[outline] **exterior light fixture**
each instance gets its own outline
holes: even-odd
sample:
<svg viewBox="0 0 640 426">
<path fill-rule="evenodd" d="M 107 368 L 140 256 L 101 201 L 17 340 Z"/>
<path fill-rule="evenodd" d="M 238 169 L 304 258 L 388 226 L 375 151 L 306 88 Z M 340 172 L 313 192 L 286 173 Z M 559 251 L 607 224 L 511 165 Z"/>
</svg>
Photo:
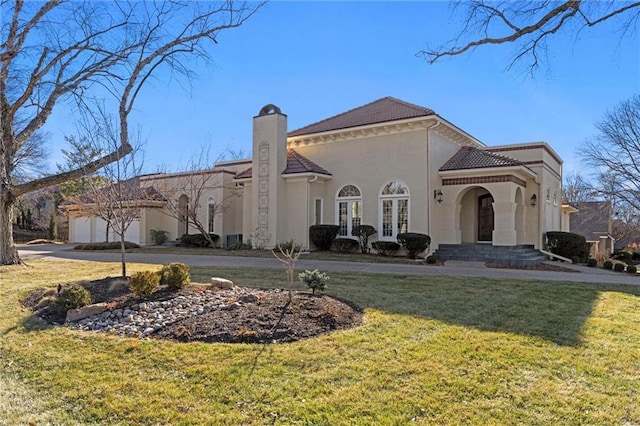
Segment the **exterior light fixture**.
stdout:
<svg viewBox="0 0 640 426">
<path fill-rule="evenodd" d="M 443 193 L 439 188 L 438 190 L 434 190 L 434 198 L 438 203 L 442 203 L 443 199 Z"/>
<path fill-rule="evenodd" d="M 534 207 L 537 205 L 537 198 L 536 194 L 533 194 L 531 197 L 531 206 Z"/>
</svg>

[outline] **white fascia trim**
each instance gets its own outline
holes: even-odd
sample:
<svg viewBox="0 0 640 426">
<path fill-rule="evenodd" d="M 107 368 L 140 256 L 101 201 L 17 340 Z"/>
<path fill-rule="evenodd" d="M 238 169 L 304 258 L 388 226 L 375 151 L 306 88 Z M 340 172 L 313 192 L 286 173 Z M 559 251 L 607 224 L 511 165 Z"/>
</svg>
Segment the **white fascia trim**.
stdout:
<svg viewBox="0 0 640 426">
<path fill-rule="evenodd" d="M 320 179 L 329 180 L 333 178 L 333 176 L 329 175 L 322 174 L 318 173 L 308 172 L 306 173 L 281 174 L 281 176 L 286 179 L 301 178 L 315 178 Z"/>
<path fill-rule="evenodd" d="M 444 178 L 465 177 L 474 177 L 486 175 L 501 175 L 507 172 L 523 175 L 532 179 L 537 178 L 537 174 L 527 167 L 525 166 L 509 166 L 505 167 L 500 167 L 478 168 L 455 170 L 439 171 L 438 175 Z"/>
</svg>

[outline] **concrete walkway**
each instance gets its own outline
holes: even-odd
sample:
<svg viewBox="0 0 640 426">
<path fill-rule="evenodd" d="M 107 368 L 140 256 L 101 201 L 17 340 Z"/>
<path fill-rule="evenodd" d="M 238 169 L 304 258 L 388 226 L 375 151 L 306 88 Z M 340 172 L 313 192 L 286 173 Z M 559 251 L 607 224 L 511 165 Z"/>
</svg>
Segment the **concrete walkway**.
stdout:
<svg viewBox="0 0 640 426">
<path fill-rule="evenodd" d="M 486 268 L 482 262 L 446 261 L 444 266 L 401 264 L 353 262 L 317 260 L 305 260 L 303 255 L 296 265 L 296 270 L 315 269 L 326 271 L 403 274 L 434 276 L 452 276 L 496 278 L 530 280 L 567 281 L 575 282 L 629 284 L 640 285 L 640 274 L 633 275 L 578 265 L 560 264 L 564 267 L 579 271 L 575 273 L 529 270 Z M 182 255 L 163 253 L 160 248 L 157 253 L 127 253 L 125 261 L 135 263 L 166 264 L 173 262 L 181 262 L 193 266 L 243 267 L 260 268 L 283 268 L 282 264 L 275 259 L 270 258 L 204 255 Z M 120 253 L 93 251 L 75 251 L 70 249 L 75 245 L 63 244 L 47 244 L 43 245 L 18 245 L 19 254 L 27 263 L 29 259 L 90 261 L 103 262 L 120 262 Z"/>
</svg>

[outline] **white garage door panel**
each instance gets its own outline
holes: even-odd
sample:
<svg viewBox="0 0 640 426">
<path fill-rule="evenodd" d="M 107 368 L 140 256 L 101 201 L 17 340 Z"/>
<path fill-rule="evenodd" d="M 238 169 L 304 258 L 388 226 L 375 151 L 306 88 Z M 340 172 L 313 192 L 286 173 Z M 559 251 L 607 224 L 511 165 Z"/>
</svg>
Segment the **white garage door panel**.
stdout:
<svg viewBox="0 0 640 426">
<path fill-rule="evenodd" d="M 90 218 L 86 217 L 78 217 L 74 218 L 71 218 L 72 224 L 73 233 L 72 238 L 74 242 L 80 243 L 84 243 L 91 242 L 91 222 Z"/>
</svg>

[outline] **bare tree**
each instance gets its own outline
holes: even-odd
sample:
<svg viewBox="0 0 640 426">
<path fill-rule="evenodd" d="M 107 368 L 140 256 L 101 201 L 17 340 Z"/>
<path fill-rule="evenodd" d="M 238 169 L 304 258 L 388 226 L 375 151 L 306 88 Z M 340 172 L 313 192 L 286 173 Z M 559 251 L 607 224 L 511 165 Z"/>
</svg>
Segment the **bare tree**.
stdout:
<svg viewBox="0 0 640 426">
<path fill-rule="evenodd" d="M 547 54 L 548 42 L 554 35 L 561 32 L 577 34 L 581 31 L 594 27 L 606 21 L 615 21 L 621 33 L 632 32 L 635 28 L 640 11 L 640 2 L 614 0 L 604 1 L 569 0 L 564 1 L 542 0 L 520 1 L 499 1 L 474 0 L 457 3 L 454 12 L 462 16 L 462 26 L 455 38 L 439 47 L 418 52 L 418 56 L 424 56 L 430 65 L 443 58 L 464 54 L 482 46 L 512 43 L 516 46 L 509 68 L 521 60 L 529 60 L 528 66 L 533 73 Z M 458 11 L 463 7 L 466 11 Z"/>
<path fill-rule="evenodd" d="M 126 234 L 131 225 L 141 217 L 141 205 L 150 200 L 160 201 L 161 197 L 156 193 L 140 186 L 139 178 L 142 168 L 142 146 L 139 135 L 130 135 L 126 138 L 133 142 L 131 152 L 117 160 L 106 165 L 99 172 L 101 179 L 90 179 L 86 181 L 85 191 L 79 196 L 70 198 L 66 203 L 73 205 L 74 209 L 82 215 L 98 217 L 105 222 L 105 241 L 109 242 L 109 235 L 112 231 L 119 239 L 121 256 L 122 276 L 126 278 Z M 84 133 L 81 138 L 92 152 L 101 152 L 114 150 L 120 142 L 116 120 L 99 107 L 100 121 L 96 121 L 95 113 L 90 117 L 85 117 L 82 128 Z"/>
<path fill-rule="evenodd" d="M 582 175 L 578 173 L 574 173 L 566 176 L 562 189 L 563 197 L 564 200 L 570 203 L 574 203 L 592 201 L 595 199 L 595 195 L 596 190 L 592 187 L 588 181 L 584 179 Z"/>
<path fill-rule="evenodd" d="M 199 155 L 195 156 L 190 160 L 185 168 L 175 173 L 167 174 L 161 174 L 149 178 L 148 183 L 164 197 L 167 214 L 181 222 L 185 223 L 185 233 L 188 233 L 188 227 L 192 224 L 205 239 L 211 247 L 216 247 L 212 237 L 214 218 L 227 210 L 230 200 L 240 196 L 240 192 L 231 181 L 225 184 L 224 173 L 211 167 L 216 162 L 210 162 L 208 152 L 203 147 Z M 216 196 L 212 197 L 215 192 Z"/>
<path fill-rule="evenodd" d="M 187 58 L 209 58 L 209 48 L 222 30 L 241 26 L 263 3 L 163 1 L 77 1 L 53 0 L 33 2 L 3 0 L 0 4 L 2 18 L 2 42 L 0 46 L 0 216 L 0 264 L 21 263 L 12 238 L 13 204 L 18 196 L 39 189 L 58 184 L 97 170 L 131 152 L 132 148 L 129 139 L 129 116 L 141 91 L 162 68 L 187 78 L 194 76 Z M 35 178 L 25 182 L 17 181 L 14 176 L 16 156 L 49 119 L 55 106 L 63 102 L 74 103 L 81 110 L 93 108 L 91 100 L 104 98 L 111 102 L 117 117 L 119 144 L 115 149 L 78 169 Z"/>
<path fill-rule="evenodd" d="M 614 211 L 618 208 L 617 202 L 627 204 L 637 211 L 640 210 L 640 96 L 636 95 L 630 99 L 621 103 L 613 110 L 607 113 L 603 119 L 596 126 L 599 131 L 598 135 L 585 143 L 581 150 L 581 156 L 587 165 L 592 167 L 599 183 L 600 196 L 613 201 Z"/>
</svg>

